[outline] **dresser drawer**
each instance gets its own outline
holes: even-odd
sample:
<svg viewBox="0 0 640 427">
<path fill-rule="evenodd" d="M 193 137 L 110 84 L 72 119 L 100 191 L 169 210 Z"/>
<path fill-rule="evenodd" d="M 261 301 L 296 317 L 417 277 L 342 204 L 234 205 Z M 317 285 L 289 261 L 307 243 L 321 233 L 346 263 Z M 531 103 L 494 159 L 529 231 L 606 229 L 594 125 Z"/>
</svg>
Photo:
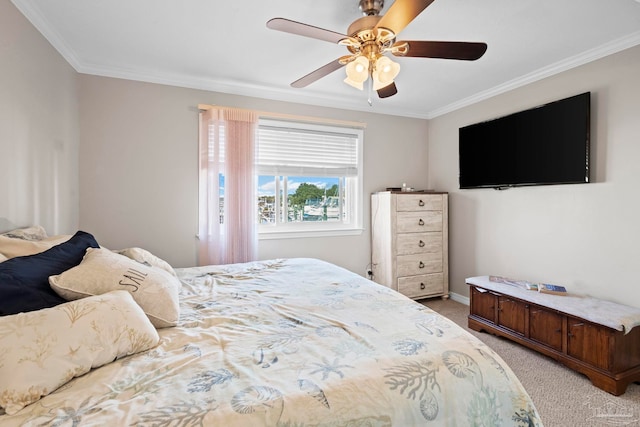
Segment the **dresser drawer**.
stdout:
<svg viewBox="0 0 640 427">
<path fill-rule="evenodd" d="M 442 232 L 427 232 L 423 233 L 407 233 L 397 234 L 396 242 L 397 254 L 402 255 L 425 253 L 442 252 L 443 249 Z"/>
<path fill-rule="evenodd" d="M 443 271 L 443 257 L 442 252 L 438 253 L 430 253 L 406 255 L 397 256 L 397 275 L 398 277 L 418 275 L 432 273 L 438 273 Z"/>
<path fill-rule="evenodd" d="M 402 194 L 397 196 L 396 210 L 397 212 L 406 211 L 425 211 L 434 210 L 438 211 L 443 209 L 443 197 L 439 196 L 420 194 L 411 195 L 407 194 Z"/>
<path fill-rule="evenodd" d="M 396 233 L 419 232 L 442 231 L 442 211 L 426 211 L 422 212 L 399 212 L 397 216 Z"/>
<path fill-rule="evenodd" d="M 444 291 L 444 276 L 441 272 L 434 274 L 429 274 L 407 277 L 398 278 L 398 291 L 406 296 L 413 298 L 432 295 L 441 295 Z"/>
</svg>

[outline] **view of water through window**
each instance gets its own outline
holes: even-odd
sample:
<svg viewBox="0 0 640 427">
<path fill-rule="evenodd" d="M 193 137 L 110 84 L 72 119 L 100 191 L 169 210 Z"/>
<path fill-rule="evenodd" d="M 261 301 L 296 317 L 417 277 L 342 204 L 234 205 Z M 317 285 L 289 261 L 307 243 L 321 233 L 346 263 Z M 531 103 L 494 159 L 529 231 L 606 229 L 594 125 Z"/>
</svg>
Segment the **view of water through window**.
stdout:
<svg viewBox="0 0 640 427">
<path fill-rule="evenodd" d="M 276 176 L 259 175 L 257 185 L 257 196 L 258 220 L 260 224 L 270 224 L 315 221 L 342 221 L 345 216 L 344 201 L 344 188 L 345 178 L 341 177 Z M 221 222 L 223 222 L 224 190 L 224 176 L 220 175 L 221 211 Z"/>
</svg>

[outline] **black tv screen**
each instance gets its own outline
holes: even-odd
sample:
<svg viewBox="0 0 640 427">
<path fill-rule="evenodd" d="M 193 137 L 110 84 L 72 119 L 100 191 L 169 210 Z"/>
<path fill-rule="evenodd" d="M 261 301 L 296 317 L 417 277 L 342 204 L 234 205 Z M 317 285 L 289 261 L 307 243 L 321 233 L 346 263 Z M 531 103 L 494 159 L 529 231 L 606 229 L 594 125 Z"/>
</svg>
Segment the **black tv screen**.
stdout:
<svg viewBox="0 0 640 427">
<path fill-rule="evenodd" d="M 482 188 L 501 188 L 530 185 L 583 183 L 589 182 L 590 112 L 590 92 L 581 94 L 499 118 L 459 128 L 459 183 L 461 189 Z"/>
</svg>

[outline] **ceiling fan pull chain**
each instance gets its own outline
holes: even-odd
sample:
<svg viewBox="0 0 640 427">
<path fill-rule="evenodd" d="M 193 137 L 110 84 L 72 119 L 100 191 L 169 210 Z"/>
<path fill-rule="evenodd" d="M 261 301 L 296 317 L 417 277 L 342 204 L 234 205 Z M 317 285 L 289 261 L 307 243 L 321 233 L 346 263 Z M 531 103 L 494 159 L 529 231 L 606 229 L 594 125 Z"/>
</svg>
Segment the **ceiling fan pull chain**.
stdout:
<svg viewBox="0 0 640 427">
<path fill-rule="evenodd" d="M 374 79 L 370 78 L 368 84 L 369 87 L 368 92 L 368 97 L 367 101 L 370 106 L 372 106 L 373 102 L 373 95 L 372 97 L 373 89 L 373 80 Z"/>
</svg>

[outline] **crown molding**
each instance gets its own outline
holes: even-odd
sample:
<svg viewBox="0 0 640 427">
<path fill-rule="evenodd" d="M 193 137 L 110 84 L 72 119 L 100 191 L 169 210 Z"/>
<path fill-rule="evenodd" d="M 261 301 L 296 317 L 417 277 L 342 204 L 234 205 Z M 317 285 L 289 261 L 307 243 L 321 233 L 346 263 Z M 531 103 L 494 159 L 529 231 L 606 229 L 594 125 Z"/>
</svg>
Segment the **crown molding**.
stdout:
<svg viewBox="0 0 640 427">
<path fill-rule="evenodd" d="M 81 63 L 74 51 L 69 47 L 55 30 L 49 25 L 47 21 L 40 13 L 37 8 L 34 8 L 29 2 L 22 0 L 10 0 L 14 5 L 22 14 L 44 37 L 62 56 L 76 71 L 79 71 Z"/>
<path fill-rule="evenodd" d="M 377 114 L 391 115 L 411 118 L 426 119 L 426 114 L 408 110 L 402 110 L 391 107 L 387 107 L 380 103 L 374 103 L 373 107 L 369 106 L 363 98 L 352 97 L 347 100 L 343 97 L 311 95 L 287 88 L 281 89 L 251 84 L 190 77 L 181 75 L 160 74 L 148 73 L 134 69 L 130 69 L 83 64 L 77 67 L 76 71 L 82 74 L 144 82 L 227 94 L 309 105 Z"/>
<path fill-rule="evenodd" d="M 566 59 L 542 68 L 484 91 L 472 96 L 450 104 L 441 108 L 431 111 L 426 114 L 426 119 L 432 119 L 445 114 L 507 92 L 557 74 L 605 57 L 640 44 L 640 31 L 639 31 Z"/>
</svg>

